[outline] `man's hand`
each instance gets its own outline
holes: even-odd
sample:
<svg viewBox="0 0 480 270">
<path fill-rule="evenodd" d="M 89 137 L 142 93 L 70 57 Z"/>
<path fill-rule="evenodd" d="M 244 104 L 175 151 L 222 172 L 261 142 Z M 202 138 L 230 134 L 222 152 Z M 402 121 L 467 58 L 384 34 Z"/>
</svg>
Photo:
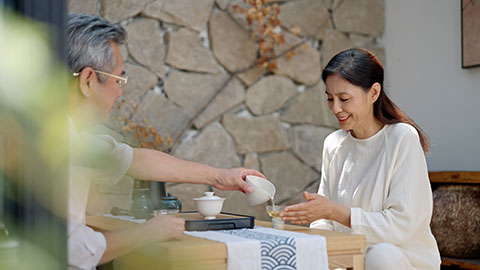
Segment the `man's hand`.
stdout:
<svg viewBox="0 0 480 270">
<path fill-rule="evenodd" d="M 180 237 L 185 229 L 185 220 L 174 216 L 168 215 L 158 215 L 153 217 L 144 224 L 146 229 L 145 233 L 149 236 L 152 242 L 169 240 L 167 239 Z"/>
<path fill-rule="evenodd" d="M 219 169 L 219 173 L 218 176 L 211 185 L 216 188 L 220 190 L 237 190 L 241 191 L 245 193 L 250 193 L 254 190 L 250 185 L 245 182 L 245 177 L 248 175 L 254 175 L 259 177 L 266 178 L 263 174 L 256 170 L 243 168 L 235 168 L 231 169 Z"/>
<path fill-rule="evenodd" d="M 157 242 L 164 241 L 173 238 L 180 237 L 185 228 L 185 221 L 182 219 L 177 217 L 166 215 L 160 215 L 152 218 L 142 225 L 132 227 L 122 230 L 109 232 L 105 232 L 104 234 L 107 244 L 106 249 L 100 261 L 100 264 L 107 262 L 129 252 L 142 245 Z"/>
</svg>

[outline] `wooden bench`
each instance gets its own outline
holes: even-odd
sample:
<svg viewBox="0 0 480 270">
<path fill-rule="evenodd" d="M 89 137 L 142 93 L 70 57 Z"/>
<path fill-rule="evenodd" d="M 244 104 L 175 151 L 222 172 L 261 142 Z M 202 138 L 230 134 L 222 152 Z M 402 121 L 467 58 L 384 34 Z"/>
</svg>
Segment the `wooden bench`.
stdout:
<svg viewBox="0 0 480 270">
<path fill-rule="evenodd" d="M 440 186 L 438 185 L 453 184 L 480 185 L 480 171 L 439 171 L 437 172 L 429 172 L 429 178 L 433 188 Z M 446 257 L 442 256 L 442 269 L 459 269 L 480 270 L 480 258 L 474 259 L 463 259 Z"/>
<path fill-rule="evenodd" d="M 480 171 L 440 171 L 436 172 L 429 172 L 430 182 L 436 184 L 480 184 Z"/>
<path fill-rule="evenodd" d="M 463 269 L 476 270 L 480 270 L 480 259 L 460 259 L 456 258 L 442 257 L 442 269 Z"/>
</svg>

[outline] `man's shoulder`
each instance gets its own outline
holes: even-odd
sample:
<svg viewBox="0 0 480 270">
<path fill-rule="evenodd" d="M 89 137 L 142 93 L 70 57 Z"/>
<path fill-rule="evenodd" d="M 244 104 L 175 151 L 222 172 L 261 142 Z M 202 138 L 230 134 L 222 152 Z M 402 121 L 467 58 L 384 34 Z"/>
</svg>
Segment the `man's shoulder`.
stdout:
<svg viewBox="0 0 480 270">
<path fill-rule="evenodd" d="M 112 149 L 120 147 L 123 148 L 131 148 L 130 144 L 127 141 L 124 136 L 115 130 L 106 125 L 102 125 L 98 125 L 92 126 L 86 129 L 85 133 L 94 138 L 98 141 L 106 145 L 108 147 L 104 149 Z"/>
</svg>

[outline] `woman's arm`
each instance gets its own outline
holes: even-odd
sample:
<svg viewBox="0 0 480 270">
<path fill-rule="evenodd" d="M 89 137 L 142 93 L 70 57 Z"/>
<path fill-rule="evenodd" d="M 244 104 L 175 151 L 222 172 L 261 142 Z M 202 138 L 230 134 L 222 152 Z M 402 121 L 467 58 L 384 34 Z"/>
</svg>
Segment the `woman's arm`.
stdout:
<svg viewBox="0 0 480 270">
<path fill-rule="evenodd" d="M 294 224 L 305 224 L 313 222 L 320 219 L 326 219 L 335 221 L 351 228 L 350 221 L 350 208 L 342 206 L 320 195 L 306 192 L 304 192 L 304 196 L 307 201 L 302 203 L 286 207 L 284 211 L 281 214 L 282 219 L 290 222 Z"/>
<path fill-rule="evenodd" d="M 390 183 L 387 196 L 382 210 L 378 211 L 367 211 L 361 208 L 351 208 L 351 218 L 352 232 L 366 235 L 368 242 L 376 243 L 381 242 L 388 242 L 397 245 L 401 245 L 413 237 L 419 231 L 420 227 L 428 228 L 431 218 L 433 201 L 431 188 L 428 177 L 428 172 L 425 157 L 419 141 L 418 136 L 414 133 L 406 133 L 401 136 L 399 143 L 395 149 L 397 151 L 394 155 L 393 164 Z"/>
<path fill-rule="evenodd" d="M 336 134 L 330 134 L 324 142 L 322 157 L 322 174 L 318 191 L 318 195 L 304 192 L 304 196 L 307 202 L 287 207 L 281 215 L 284 220 L 290 221 L 294 224 L 302 224 L 311 223 L 309 227 L 328 230 L 333 230 L 333 226 L 332 219 L 346 226 L 350 226 L 350 209 L 341 206 L 330 201 L 330 195 L 328 177 L 331 157 L 329 153 L 332 152 L 332 146 L 336 145 Z"/>
<path fill-rule="evenodd" d="M 352 232 L 366 235 L 369 242 L 389 242 L 393 244 L 401 244 L 412 237 L 418 230 L 422 226 L 428 227 L 431 218 L 432 204 L 431 188 L 429 183 L 425 157 L 418 138 L 415 133 L 407 133 L 402 135 L 395 149 L 390 182 L 383 209 L 379 211 L 368 211 L 359 207 L 345 208 L 325 198 L 310 196 L 311 200 L 296 206 L 292 206 L 295 211 L 290 212 L 288 207 L 284 214 L 287 220 L 294 220 L 300 223 L 306 223 L 310 220 L 316 218 L 330 219 L 352 228 Z M 347 221 L 347 208 L 349 212 L 349 221 Z"/>
</svg>

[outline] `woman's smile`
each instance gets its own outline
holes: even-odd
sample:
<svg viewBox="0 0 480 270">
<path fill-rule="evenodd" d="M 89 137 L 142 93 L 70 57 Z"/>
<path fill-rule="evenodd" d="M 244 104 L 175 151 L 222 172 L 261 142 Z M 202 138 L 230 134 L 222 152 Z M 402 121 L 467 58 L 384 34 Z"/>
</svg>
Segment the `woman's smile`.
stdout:
<svg viewBox="0 0 480 270">
<path fill-rule="evenodd" d="M 348 120 L 350 119 L 351 115 L 346 115 L 348 116 L 337 116 L 337 118 L 340 123 L 344 123 Z"/>
</svg>

